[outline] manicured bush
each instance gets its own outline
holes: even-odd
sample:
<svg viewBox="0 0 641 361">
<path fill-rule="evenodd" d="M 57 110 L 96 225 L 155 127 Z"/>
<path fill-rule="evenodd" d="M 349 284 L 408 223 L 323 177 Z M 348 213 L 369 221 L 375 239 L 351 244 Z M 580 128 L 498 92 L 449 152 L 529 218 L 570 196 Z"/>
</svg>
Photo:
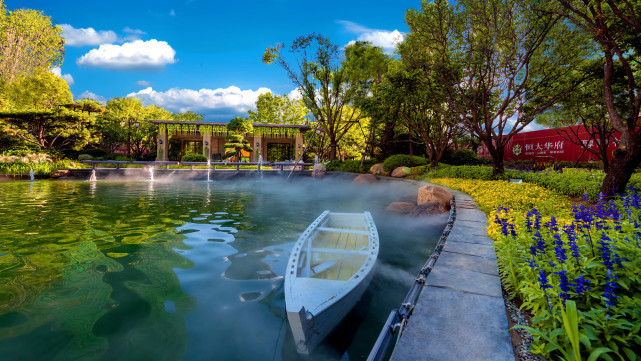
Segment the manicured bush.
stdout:
<svg viewBox="0 0 641 361">
<path fill-rule="evenodd" d="M 426 165 L 428 164 L 428 160 L 426 158 L 417 156 L 413 156 L 402 154 L 396 154 L 398 155 L 393 155 L 384 160 L 383 167 L 386 172 L 392 172 L 395 168 L 403 166 L 411 168 L 414 167 Z"/>
<path fill-rule="evenodd" d="M 343 161 L 337 160 L 331 161 L 326 164 L 326 169 L 329 171 L 340 171 L 358 173 L 368 173 L 370 168 L 375 164 L 379 162 L 375 159 L 363 160 L 363 164 L 361 167 L 361 160 L 349 160 Z"/>
<path fill-rule="evenodd" d="M 201 154 L 189 153 L 183 156 L 181 160 L 183 162 L 207 162 L 207 158 Z"/>
<path fill-rule="evenodd" d="M 476 155 L 476 153 L 471 150 L 466 149 L 457 150 L 452 152 L 447 158 L 442 160 L 446 163 L 454 165 L 476 165 L 480 163 L 479 159 Z"/>
<path fill-rule="evenodd" d="M 94 157 L 88 154 L 80 154 L 77 159 L 80 161 L 85 160 L 93 160 L 94 158 Z"/>
</svg>

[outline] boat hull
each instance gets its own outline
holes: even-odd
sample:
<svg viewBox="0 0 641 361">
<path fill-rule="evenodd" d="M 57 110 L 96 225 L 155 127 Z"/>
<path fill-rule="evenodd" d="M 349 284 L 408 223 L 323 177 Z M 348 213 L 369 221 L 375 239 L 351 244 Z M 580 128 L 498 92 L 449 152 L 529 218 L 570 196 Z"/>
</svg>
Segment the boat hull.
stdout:
<svg viewBox="0 0 641 361">
<path fill-rule="evenodd" d="M 287 313 L 288 318 L 294 339 L 297 351 L 302 354 L 308 354 L 333 331 L 353 308 L 367 289 L 372 278 L 373 270 L 354 288 L 343 297 L 339 299 L 329 307 L 325 308 L 319 313 L 314 315 L 304 310 L 305 317 L 301 317 L 301 312 L 289 311 Z M 311 320 L 307 317 L 311 314 Z"/>
</svg>

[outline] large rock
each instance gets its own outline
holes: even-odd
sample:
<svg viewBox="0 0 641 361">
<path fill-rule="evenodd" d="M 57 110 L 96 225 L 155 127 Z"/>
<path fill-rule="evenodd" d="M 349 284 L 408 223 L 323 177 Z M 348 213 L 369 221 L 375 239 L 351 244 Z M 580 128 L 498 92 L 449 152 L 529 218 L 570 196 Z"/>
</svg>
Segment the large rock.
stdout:
<svg viewBox="0 0 641 361">
<path fill-rule="evenodd" d="M 50 178 L 59 178 L 64 176 L 68 176 L 70 173 L 70 171 L 68 170 L 55 170 L 50 174 Z"/>
<path fill-rule="evenodd" d="M 358 176 L 353 180 L 353 183 L 360 184 L 367 184 L 376 183 L 377 181 L 377 177 L 371 174 L 362 174 Z"/>
<path fill-rule="evenodd" d="M 326 166 L 322 163 L 316 163 L 313 167 L 312 173 L 312 177 L 317 178 L 322 178 L 325 176 L 326 172 Z"/>
<path fill-rule="evenodd" d="M 387 206 L 385 210 L 388 212 L 404 214 L 407 214 L 413 211 L 416 206 L 415 204 L 404 202 L 392 202 Z"/>
<path fill-rule="evenodd" d="M 451 207 L 450 202 L 453 198 L 452 194 L 444 188 L 438 186 L 432 185 L 426 185 L 418 189 L 418 196 L 417 203 L 419 206 L 428 202 L 432 202 L 436 201 L 442 204 L 445 210 L 449 211 Z"/>
<path fill-rule="evenodd" d="M 384 172 L 383 163 L 379 163 L 374 165 L 370 168 L 369 173 L 370 173 L 374 175 L 380 175 L 384 174 Z"/>
<path fill-rule="evenodd" d="M 417 216 L 432 215 L 439 214 L 447 212 L 447 210 L 440 202 L 436 201 L 431 201 L 419 205 L 413 208 L 413 210 L 409 214 L 412 216 Z"/>
<path fill-rule="evenodd" d="M 398 167 L 392 171 L 391 176 L 394 177 L 398 178 L 402 178 L 411 174 L 411 169 L 407 167 L 401 166 L 402 167 Z"/>
</svg>

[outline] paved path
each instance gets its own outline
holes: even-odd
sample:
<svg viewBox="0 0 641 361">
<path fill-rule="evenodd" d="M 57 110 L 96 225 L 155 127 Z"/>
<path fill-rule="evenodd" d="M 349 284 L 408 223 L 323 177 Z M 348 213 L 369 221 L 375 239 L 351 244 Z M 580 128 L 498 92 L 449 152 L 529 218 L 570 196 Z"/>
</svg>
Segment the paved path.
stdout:
<svg viewBox="0 0 641 361">
<path fill-rule="evenodd" d="M 395 348 L 391 361 L 427 360 L 446 361 L 461 361 L 465 360 L 484 361 L 514 361 L 514 355 L 508 330 L 508 323 L 501 288 L 493 242 L 486 234 L 487 218 L 470 196 L 458 191 L 450 190 L 456 199 L 456 220 L 442 252 L 429 276 L 405 331 Z"/>
</svg>

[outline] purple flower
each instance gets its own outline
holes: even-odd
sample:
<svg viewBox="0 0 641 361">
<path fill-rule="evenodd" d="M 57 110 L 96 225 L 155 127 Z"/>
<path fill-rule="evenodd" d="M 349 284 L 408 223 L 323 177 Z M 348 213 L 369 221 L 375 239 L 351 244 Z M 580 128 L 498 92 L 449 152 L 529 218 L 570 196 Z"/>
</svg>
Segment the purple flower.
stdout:
<svg viewBox="0 0 641 361">
<path fill-rule="evenodd" d="M 586 286 L 587 283 L 592 283 L 588 280 L 584 279 L 584 275 L 579 275 L 577 279 L 575 279 L 575 289 L 576 293 L 580 296 L 584 291 L 591 289 L 591 288 Z"/>
<path fill-rule="evenodd" d="M 601 234 L 601 240 L 597 242 L 600 246 L 596 248 L 602 252 L 601 256 L 603 260 L 602 263 L 606 266 L 608 270 L 611 270 L 615 262 L 612 259 L 612 250 L 609 243 L 610 239 L 604 232 Z"/>
<path fill-rule="evenodd" d="M 570 289 L 570 284 L 567 277 L 566 271 L 560 271 L 556 272 L 553 272 L 559 276 L 559 288 L 560 286 L 562 292 L 558 294 L 563 300 L 564 305 L 565 305 L 565 301 L 569 299 L 570 297 L 569 293 L 568 293 Z"/>
<path fill-rule="evenodd" d="M 537 242 L 537 244 L 536 246 L 540 253 L 544 254 L 546 250 L 545 240 L 544 239 L 540 233 L 540 232 L 541 231 L 537 230 L 533 237 Z"/>
<path fill-rule="evenodd" d="M 540 269 L 539 272 L 539 276 L 541 276 L 537 279 L 540 283 L 541 288 L 544 290 L 552 287 L 548 282 L 547 277 L 544 270 Z"/>
<path fill-rule="evenodd" d="M 609 307 L 615 306 L 616 302 L 615 299 L 619 297 L 615 294 L 615 290 L 620 287 L 618 285 L 614 280 L 619 278 L 614 276 L 611 270 L 607 271 L 608 280 L 605 284 L 604 294 L 603 296 L 606 300 L 606 305 L 609 309 Z"/>
<path fill-rule="evenodd" d="M 566 251 L 563 247 L 564 244 L 559 234 L 555 234 L 553 237 L 555 241 L 554 242 L 556 246 L 554 250 L 555 250 L 555 254 L 557 259 L 558 259 L 560 264 L 562 264 L 566 259 L 567 261 Z"/>
<path fill-rule="evenodd" d="M 526 217 L 525 225 L 527 229 L 527 232 L 530 233 L 532 232 L 532 222 L 531 218 L 533 215 L 534 214 L 530 211 L 528 211 Z"/>
</svg>

